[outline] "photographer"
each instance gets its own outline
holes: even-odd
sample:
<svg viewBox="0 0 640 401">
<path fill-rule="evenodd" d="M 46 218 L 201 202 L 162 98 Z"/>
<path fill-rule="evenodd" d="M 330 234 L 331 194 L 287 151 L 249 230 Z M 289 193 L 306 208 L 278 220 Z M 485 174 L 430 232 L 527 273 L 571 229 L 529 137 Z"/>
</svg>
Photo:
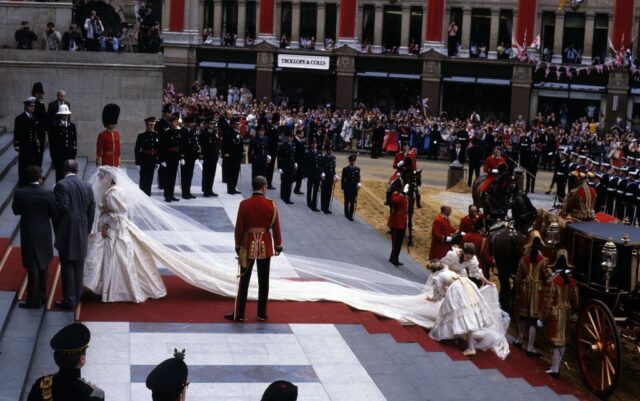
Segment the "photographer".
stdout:
<svg viewBox="0 0 640 401">
<path fill-rule="evenodd" d="M 62 46 L 63 50 L 74 51 L 79 51 L 84 50 L 84 41 L 82 35 L 78 30 L 77 24 L 71 24 L 69 29 L 62 37 Z"/>
<path fill-rule="evenodd" d="M 138 46 L 139 52 L 143 52 L 154 53 L 149 48 L 148 50 L 149 42 L 151 38 L 151 31 L 158 23 L 152 13 L 152 6 L 149 2 L 145 7 L 140 9 L 138 12 L 138 19 L 140 27 L 138 34 Z"/>
<path fill-rule="evenodd" d="M 106 36 L 101 38 L 100 37 L 101 49 L 102 51 L 111 52 L 118 52 L 119 50 L 119 42 L 118 38 L 115 38 L 112 32 L 108 32 Z"/>
<path fill-rule="evenodd" d="M 89 18 L 87 18 L 84 25 L 84 29 L 86 32 L 86 47 L 88 51 L 98 51 L 100 46 L 100 38 L 104 32 L 104 27 L 102 23 L 95 10 L 91 10 Z"/>
<path fill-rule="evenodd" d="M 156 22 L 149 31 L 148 35 L 146 39 L 146 53 L 157 53 L 161 51 L 162 40 L 160 37 L 160 26 L 158 22 Z"/>
<path fill-rule="evenodd" d="M 14 37 L 17 43 L 17 49 L 27 49 L 29 50 L 33 48 L 32 46 L 33 42 L 37 40 L 37 35 L 30 29 L 28 21 L 22 21 L 20 29 L 16 30 Z"/>
<path fill-rule="evenodd" d="M 59 50 L 61 46 L 61 40 L 62 42 L 61 34 L 55 30 L 55 24 L 52 22 L 47 23 L 47 28 L 44 34 L 44 50 Z"/>
</svg>

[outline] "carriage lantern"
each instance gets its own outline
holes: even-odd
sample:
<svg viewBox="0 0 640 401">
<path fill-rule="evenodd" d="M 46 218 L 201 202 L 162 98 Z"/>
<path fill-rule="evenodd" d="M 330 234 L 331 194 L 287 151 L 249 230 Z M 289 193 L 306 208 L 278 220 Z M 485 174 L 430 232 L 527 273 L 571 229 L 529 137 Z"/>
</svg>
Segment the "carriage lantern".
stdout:
<svg viewBox="0 0 640 401">
<path fill-rule="evenodd" d="M 548 244 L 553 248 L 554 248 L 559 244 L 560 240 L 560 228 L 558 223 L 554 221 L 554 222 L 550 223 L 547 229 L 546 238 Z"/>
<path fill-rule="evenodd" d="M 604 245 L 602 249 L 602 261 L 601 266 L 605 274 L 605 291 L 609 292 L 610 275 L 616 267 L 617 261 L 617 249 L 615 245 L 610 238 Z"/>
</svg>

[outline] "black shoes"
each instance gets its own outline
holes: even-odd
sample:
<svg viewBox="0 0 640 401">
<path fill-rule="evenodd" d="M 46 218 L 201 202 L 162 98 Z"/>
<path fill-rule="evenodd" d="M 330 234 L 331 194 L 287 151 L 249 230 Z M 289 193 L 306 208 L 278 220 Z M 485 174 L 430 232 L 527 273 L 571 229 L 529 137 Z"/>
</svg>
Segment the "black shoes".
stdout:
<svg viewBox="0 0 640 401">
<path fill-rule="evenodd" d="M 209 197 L 217 197 L 218 195 L 217 193 L 213 192 L 206 192 L 208 193 L 203 193 L 203 196 L 208 198 Z"/>
<path fill-rule="evenodd" d="M 284 201 L 285 204 L 293 205 L 294 203 L 295 202 L 288 201 Z"/>
<path fill-rule="evenodd" d="M 266 188 L 272 190 L 278 189 L 277 188 L 271 185 L 270 185 Z"/>
<path fill-rule="evenodd" d="M 391 261 L 389 262 L 395 266 L 395 267 L 399 267 L 404 265 L 404 264 L 398 261 Z"/>
<path fill-rule="evenodd" d="M 348 220 L 353 222 L 354 220 L 354 218 L 352 217 L 347 217 Z"/>
<path fill-rule="evenodd" d="M 543 355 L 540 352 L 536 351 L 528 351 L 527 349 L 526 354 L 529 357 L 540 357 Z"/>
<path fill-rule="evenodd" d="M 42 307 L 43 306 L 33 305 L 32 305 L 26 302 L 21 302 L 23 303 L 19 303 L 18 306 L 19 308 L 28 309 L 38 309 Z"/>
<path fill-rule="evenodd" d="M 71 311 L 75 309 L 75 308 L 69 305 L 68 305 L 62 301 L 56 301 L 55 304 L 56 308 L 64 310 L 69 310 Z"/>
<path fill-rule="evenodd" d="M 524 344 L 520 341 L 516 340 L 515 339 L 512 343 L 513 346 L 519 349 L 522 349 L 523 345 Z"/>
<path fill-rule="evenodd" d="M 312 208 L 310 207 L 311 210 L 315 212 L 320 212 L 320 210 L 316 208 Z"/>
<path fill-rule="evenodd" d="M 326 214 L 331 214 L 333 213 L 329 210 L 324 210 L 322 211 Z"/>
<path fill-rule="evenodd" d="M 231 314 L 226 314 L 224 317 L 225 319 L 230 321 L 241 322 L 245 321 L 245 319 L 243 318 L 236 318 L 234 314 L 235 313 L 229 313 Z"/>
<path fill-rule="evenodd" d="M 178 198 L 174 196 L 175 197 L 171 197 L 171 201 L 172 201 L 176 202 L 180 200 Z"/>
<path fill-rule="evenodd" d="M 268 316 L 259 316 L 257 317 L 258 321 L 266 321 L 268 318 Z"/>
<path fill-rule="evenodd" d="M 294 194 L 303 195 L 304 193 L 305 192 L 299 191 L 294 191 Z"/>
</svg>

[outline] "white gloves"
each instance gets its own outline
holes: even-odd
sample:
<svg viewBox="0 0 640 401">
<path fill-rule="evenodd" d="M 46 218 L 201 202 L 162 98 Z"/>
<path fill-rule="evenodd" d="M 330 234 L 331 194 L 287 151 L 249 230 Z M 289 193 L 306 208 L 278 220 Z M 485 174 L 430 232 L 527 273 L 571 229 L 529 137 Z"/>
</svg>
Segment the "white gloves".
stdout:
<svg viewBox="0 0 640 401">
<path fill-rule="evenodd" d="M 160 166 L 164 167 L 165 169 L 167 166 L 166 162 L 162 162 L 161 164 L 160 162 Z"/>
<path fill-rule="evenodd" d="M 203 169 L 203 165 L 201 160 L 197 159 L 199 160 L 196 160 L 195 165 L 199 168 L 197 169 L 201 170 Z"/>
<path fill-rule="evenodd" d="M 404 160 L 402 160 L 397 163 L 397 167 L 402 167 L 404 164 Z"/>
<path fill-rule="evenodd" d="M 466 233 L 464 232 L 460 232 L 460 233 L 463 237 Z"/>
<path fill-rule="evenodd" d="M 361 183 L 358 183 L 357 186 L 359 188 L 361 188 Z"/>
<path fill-rule="evenodd" d="M 298 168 L 298 164 L 296 163 L 294 163 L 294 168 L 297 169 Z"/>
<path fill-rule="evenodd" d="M 493 169 L 492 168 L 491 173 L 496 174 L 499 172 L 498 169 Z"/>
<path fill-rule="evenodd" d="M 184 166 L 186 163 L 184 159 L 180 159 L 179 164 L 182 166 Z"/>
<path fill-rule="evenodd" d="M 321 174 L 321 179 L 324 179 L 326 176 L 324 172 Z"/>
<path fill-rule="evenodd" d="M 137 170 L 139 171 L 141 168 L 141 166 L 140 165 L 136 165 Z"/>
<path fill-rule="evenodd" d="M 270 162 L 272 159 L 270 155 L 267 155 L 267 163 L 271 163 Z"/>
<path fill-rule="evenodd" d="M 334 176 L 334 181 L 337 181 L 338 180 L 338 176 Z"/>
<path fill-rule="evenodd" d="M 448 236 L 447 236 L 445 240 L 445 243 L 451 243 L 452 241 L 452 237 Z"/>
<path fill-rule="evenodd" d="M 283 174 L 283 170 L 282 169 L 278 169 L 279 174 Z"/>
<path fill-rule="evenodd" d="M 536 323 L 537 327 L 539 328 L 543 328 L 544 326 L 543 322 L 539 319 L 538 319 Z"/>
<path fill-rule="evenodd" d="M 406 195 L 409 191 L 409 184 L 405 184 L 403 191 Z"/>
</svg>

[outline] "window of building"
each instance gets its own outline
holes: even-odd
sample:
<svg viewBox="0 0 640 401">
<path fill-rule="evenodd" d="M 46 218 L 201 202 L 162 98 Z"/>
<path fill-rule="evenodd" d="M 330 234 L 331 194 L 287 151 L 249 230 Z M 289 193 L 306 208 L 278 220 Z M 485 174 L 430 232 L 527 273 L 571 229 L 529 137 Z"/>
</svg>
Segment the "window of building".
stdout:
<svg viewBox="0 0 640 401">
<path fill-rule="evenodd" d="M 400 6 L 384 6 L 383 22 L 382 41 L 383 51 L 393 53 L 397 53 L 398 49 L 400 46 L 401 36 L 401 32 L 402 10 Z"/>
<path fill-rule="evenodd" d="M 214 20 L 213 9 L 213 0 L 205 0 L 204 5 L 204 14 L 203 27 L 206 29 L 212 29 L 213 27 Z"/>
<path fill-rule="evenodd" d="M 499 19 L 498 40 L 498 44 L 503 43 L 506 48 L 511 47 L 511 43 L 513 28 L 513 10 L 500 10 Z M 489 45 L 494 45 L 493 43 Z"/>
<path fill-rule="evenodd" d="M 316 33 L 317 17 L 317 3 L 300 3 L 300 15 L 299 28 L 300 36 L 308 39 L 315 38 Z"/>
<path fill-rule="evenodd" d="M 463 12 L 462 8 L 451 8 L 450 15 L 450 19 L 449 23 L 454 22 L 458 29 L 457 28 L 457 33 L 455 36 L 455 42 L 460 43 L 461 43 L 462 27 L 462 20 Z M 451 40 L 451 38 L 448 39 Z M 447 27 L 449 26 L 448 24 Z"/>
<path fill-rule="evenodd" d="M 603 62 L 607 55 L 608 41 L 608 28 L 609 16 L 606 14 L 596 14 L 595 16 L 593 37 L 592 56 L 595 59 L 597 56 L 599 62 Z"/>
<path fill-rule="evenodd" d="M 335 41 L 336 37 L 337 15 L 337 4 L 333 3 L 329 3 L 325 5 L 325 38 L 330 38 Z"/>
<path fill-rule="evenodd" d="M 245 32 L 247 37 L 255 39 L 256 37 L 257 10 L 256 3 L 255 1 L 248 1 L 246 4 L 246 11 L 245 15 L 246 19 L 245 18 L 246 23 Z"/>
<path fill-rule="evenodd" d="M 423 7 L 411 7 L 410 14 L 409 44 L 409 53 L 417 53 L 419 52 L 423 36 L 423 29 L 422 25 L 423 19 Z"/>
<path fill-rule="evenodd" d="M 555 22 L 555 12 L 543 12 L 542 20 L 541 37 L 541 48 L 543 61 L 551 62 L 552 53 L 554 48 Z"/>
<path fill-rule="evenodd" d="M 570 63 L 578 63 L 580 60 L 584 43 L 585 19 L 585 15 L 582 13 L 567 13 L 565 17 L 563 39 L 563 62 Z"/>
<path fill-rule="evenodd" d="M 292 2 L 281 2 L 281 16 L 280 29 L 281 35 L 285 35 L 290 41 L 291 39 L 292 17 Z"/>
<path fill-rule="evenodd" d="M 490 37 L 491 20 L 490 9 L 473 9 L 471 17 L 470 46 L 470 57 L 487 57 L 487 50 Z"/>
<path fill-rule="evenodd" d="M 228 0 L 224 0 L 222 4 L 222 34 L 224 35 L 228 34 L 233 35 L 237 34 L 237 17 L 238 15 L 237 2 Z"/>
<path fill-rule="evenodd" d="M 375 20 L 375 5 L 364 5 L 362 15 L 362 42 L 372 44 L 374 40 Z"/>
</svg>

